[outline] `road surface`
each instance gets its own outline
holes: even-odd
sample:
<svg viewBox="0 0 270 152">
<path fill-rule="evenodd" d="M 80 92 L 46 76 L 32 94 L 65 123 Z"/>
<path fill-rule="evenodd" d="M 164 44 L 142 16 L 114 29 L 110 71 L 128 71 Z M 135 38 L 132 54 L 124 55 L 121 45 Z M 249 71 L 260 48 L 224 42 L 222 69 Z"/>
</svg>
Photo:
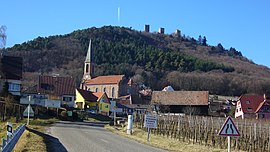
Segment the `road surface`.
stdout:
<svg viewBox="0 0 270 152">
<path fill-rule="evenodd" d="M 63 151 L 76 152 L 165 152 L 165 150 L 158 149 L 150 146 L 141 144 L 137 142 L 118 135 L 112 133 L 103 128 L 104 124 L 99 123 L 81 122 L 64 122 L 62 121 L 57 123 L 48 129 L 48 133 L 52 136 L 59 139 L 59 142 L 65 147 Z"/>
</svg>

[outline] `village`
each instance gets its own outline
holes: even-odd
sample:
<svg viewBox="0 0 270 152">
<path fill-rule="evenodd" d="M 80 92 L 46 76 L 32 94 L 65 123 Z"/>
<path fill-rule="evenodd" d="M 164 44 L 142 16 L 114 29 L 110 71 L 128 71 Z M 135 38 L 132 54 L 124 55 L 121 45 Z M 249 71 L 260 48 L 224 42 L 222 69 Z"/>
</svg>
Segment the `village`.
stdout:
<svg viewBox="0 0 270 152">
<path fill-rule="evenodd" d="M 39 115 L 39 111 L 42 111 L 40 107 L 44 107 L 52 109 L 57 115 L 63 111 L 83 111 L 87 113 L 98 114 L 108 116 L 112 116 L 115 111 L 118 116 L 125 116 L 136 113 L 137 114 L 152 112 L 161 113 L 167 113 L 181 115 L 197 115 L 204 116 L 225 117 L 229 115 L 235 118 L 242 119 L 250 118 L 257 119 L 270 119 L 270 99 L 265 95 L 246 95 L 244 94 L 239 97 L 229 97 L 213 95 L 209 95 L 209 91 L 182 91 L 174 90 L 170 85 L 161 90 L 152 90 L 140 84 L 134 83 L 132 79 L 124 76 L 126 75 L 117 75 L 95 76 L 94 67 L 92 44 L 90 40 L 84 64 L 83 78 L 78 88 L 76 88 L 75 80 L 71 77 L 63 77 L 56 75 L 41 75 L 38 77 L 37 84 L 31 88 L 21 91 L 22 79 L 22 58 L 7 56 L 1 56 L 1 62 L 4 75 L 1 78 L 1 88 L 8 86 L 8 91 L 19 99 L 21 105 L 31 105 L 31 116 Z M 5 105 L 1 102 L 1 108 Z M 24 110 L 20 109 L 21 113 Z"/>
<path fill-rule="evenodd" d="M 210 95 L 208 91 L 184 91 L 174 90 L 172 86 L 167 86 L 162 90 L 154 90 L 141 84 L 138 84 L 124 75 L 108 75 L 96 76 L 94 72 L 94 67 L 92 43 L 90 39 L 88 48 L 83 67 L 83 76 L 80 84 L 75 84 L 75 80 L 71 77 L 63 77 L 56 74 L 52 75 L 38 75 L 37 84 L 22 91 L 22 72 L 23 74 L 22 58 L 2 55 L 1 60 L 2 69 L 1 86 L 2 89 L 1 94 L 2 101 L 0 101 L 1 117 L 2 122 L 11 116 L 16 116 L 16 121 L 25 117 L 30 117 L 34 119 L 49 116 L 56 117 L 62 120 L 75 121 L 87 119 L 90 117 L 99 115 L 106 117 L 114 123 L 122 126 L 126 126 L 128 114 L 134 117 L 134 127 L 144 130 L 143 123 L 145 114 L 158 114 L 157 127 L 152 131 L 152 134 L 178 139 L 188 143 L 193 142 L 193 144 L 197 143 L 212 147 L 225 148 L 227 143 L 224 139 L 217 136 L 218 131 L 227 116 L 237 119 L 237 126 L 241 132 L 236 134 L 243 137 L 232 139 L 232 148 L 240 150 L 265 150 L 270 148 L 267 134 L 263 134 L 268 130 L 268 120 L 270 117 L 270 101 L 266 94 L 260 95 L 244 94 L 239 97 L 230 97 L 226 96 Z M 240 144 L 248 144 L 253 143 L 248 146 L 243 146 Z M 254 132 L 248 131 L 253 129 Z"/>
</svg>

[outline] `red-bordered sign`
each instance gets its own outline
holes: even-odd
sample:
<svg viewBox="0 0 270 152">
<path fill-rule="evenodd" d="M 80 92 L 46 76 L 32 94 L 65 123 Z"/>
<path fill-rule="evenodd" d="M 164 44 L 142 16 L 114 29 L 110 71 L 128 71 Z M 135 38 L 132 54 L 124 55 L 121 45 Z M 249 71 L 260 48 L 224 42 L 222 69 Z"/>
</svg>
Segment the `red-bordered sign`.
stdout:
<svg viewBox="0 0 270 152">
<path fill-rule="evenodd" d="M 229 115 L 226 120 L 218 134 L 220 136 L 230 136 L 239 137 L 240 135 L 240 134 L 231 117 Z"/>
</svg>

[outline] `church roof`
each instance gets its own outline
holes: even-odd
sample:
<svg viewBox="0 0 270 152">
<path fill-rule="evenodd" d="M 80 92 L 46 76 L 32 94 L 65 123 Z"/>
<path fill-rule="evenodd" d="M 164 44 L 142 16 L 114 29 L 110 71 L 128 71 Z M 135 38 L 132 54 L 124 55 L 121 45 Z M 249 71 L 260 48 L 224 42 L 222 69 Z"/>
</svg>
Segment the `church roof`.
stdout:
<svg viewBox="0 0 270 152">
<path fill-rule="evenodd" d="M 91 38 L 89 44 L 89 45 L 86 58 L 85 61 L 85 62 L 90 63 L 92 62 L 92 53 L 91 42 Z"/>
<path fill-rule="evenodd" d="M 124 75 L 109 75 L 107 76 L 98 76 L 88 80 L 86 80 L 85 84 L 90 85 L 95 85 L 110 84 L 118 84 L 122 79 L 123 81 Z"/>
</svg>

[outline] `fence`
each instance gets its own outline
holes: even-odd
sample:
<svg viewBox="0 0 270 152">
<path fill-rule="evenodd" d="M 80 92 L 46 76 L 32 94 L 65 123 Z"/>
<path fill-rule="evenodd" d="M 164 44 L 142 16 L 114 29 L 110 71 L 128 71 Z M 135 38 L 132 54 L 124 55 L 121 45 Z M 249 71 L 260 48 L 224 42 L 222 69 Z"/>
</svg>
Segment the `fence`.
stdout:
<svg viewBox="0 0 270 152">
<path fill-rule="evenodd" d="M 158 120 L 157 128 L 151 130 L 152 133 L 157 135 L 164 136 L 168 138 L 172 138 L 193 144 L 197 144 L 219 148 L 227 148 L 227 140 L 225 137 L 221 137 L 217 135 L 226 118 L 210 117 L 195 116 L 191 116 L 159 115 Z M 259 152 L 259 151 L 263 152 L 267 151 L 270 152 L 270 122 L 265 120 L 238 119 L 233 119 L 239 131 L 241 136 L 237 138 L 231 138 L 231 145 L 232 149 L 236 150 L 253 151 Z M 134 115 L 134 127 L 140 128 L 146 131 L 148 130 L 143 127 L 144 115 Z"/>
<path fill-rule="evenodd" d="M 20 126 L 16 128 L 11 136 L 7 136 L 7 139 L 2 139 L 2 148 L 1 152 L 11 152 L 19 139 L 22 134 L 25 130 L 25 125 L 20 125 Z"/>
</svg>

